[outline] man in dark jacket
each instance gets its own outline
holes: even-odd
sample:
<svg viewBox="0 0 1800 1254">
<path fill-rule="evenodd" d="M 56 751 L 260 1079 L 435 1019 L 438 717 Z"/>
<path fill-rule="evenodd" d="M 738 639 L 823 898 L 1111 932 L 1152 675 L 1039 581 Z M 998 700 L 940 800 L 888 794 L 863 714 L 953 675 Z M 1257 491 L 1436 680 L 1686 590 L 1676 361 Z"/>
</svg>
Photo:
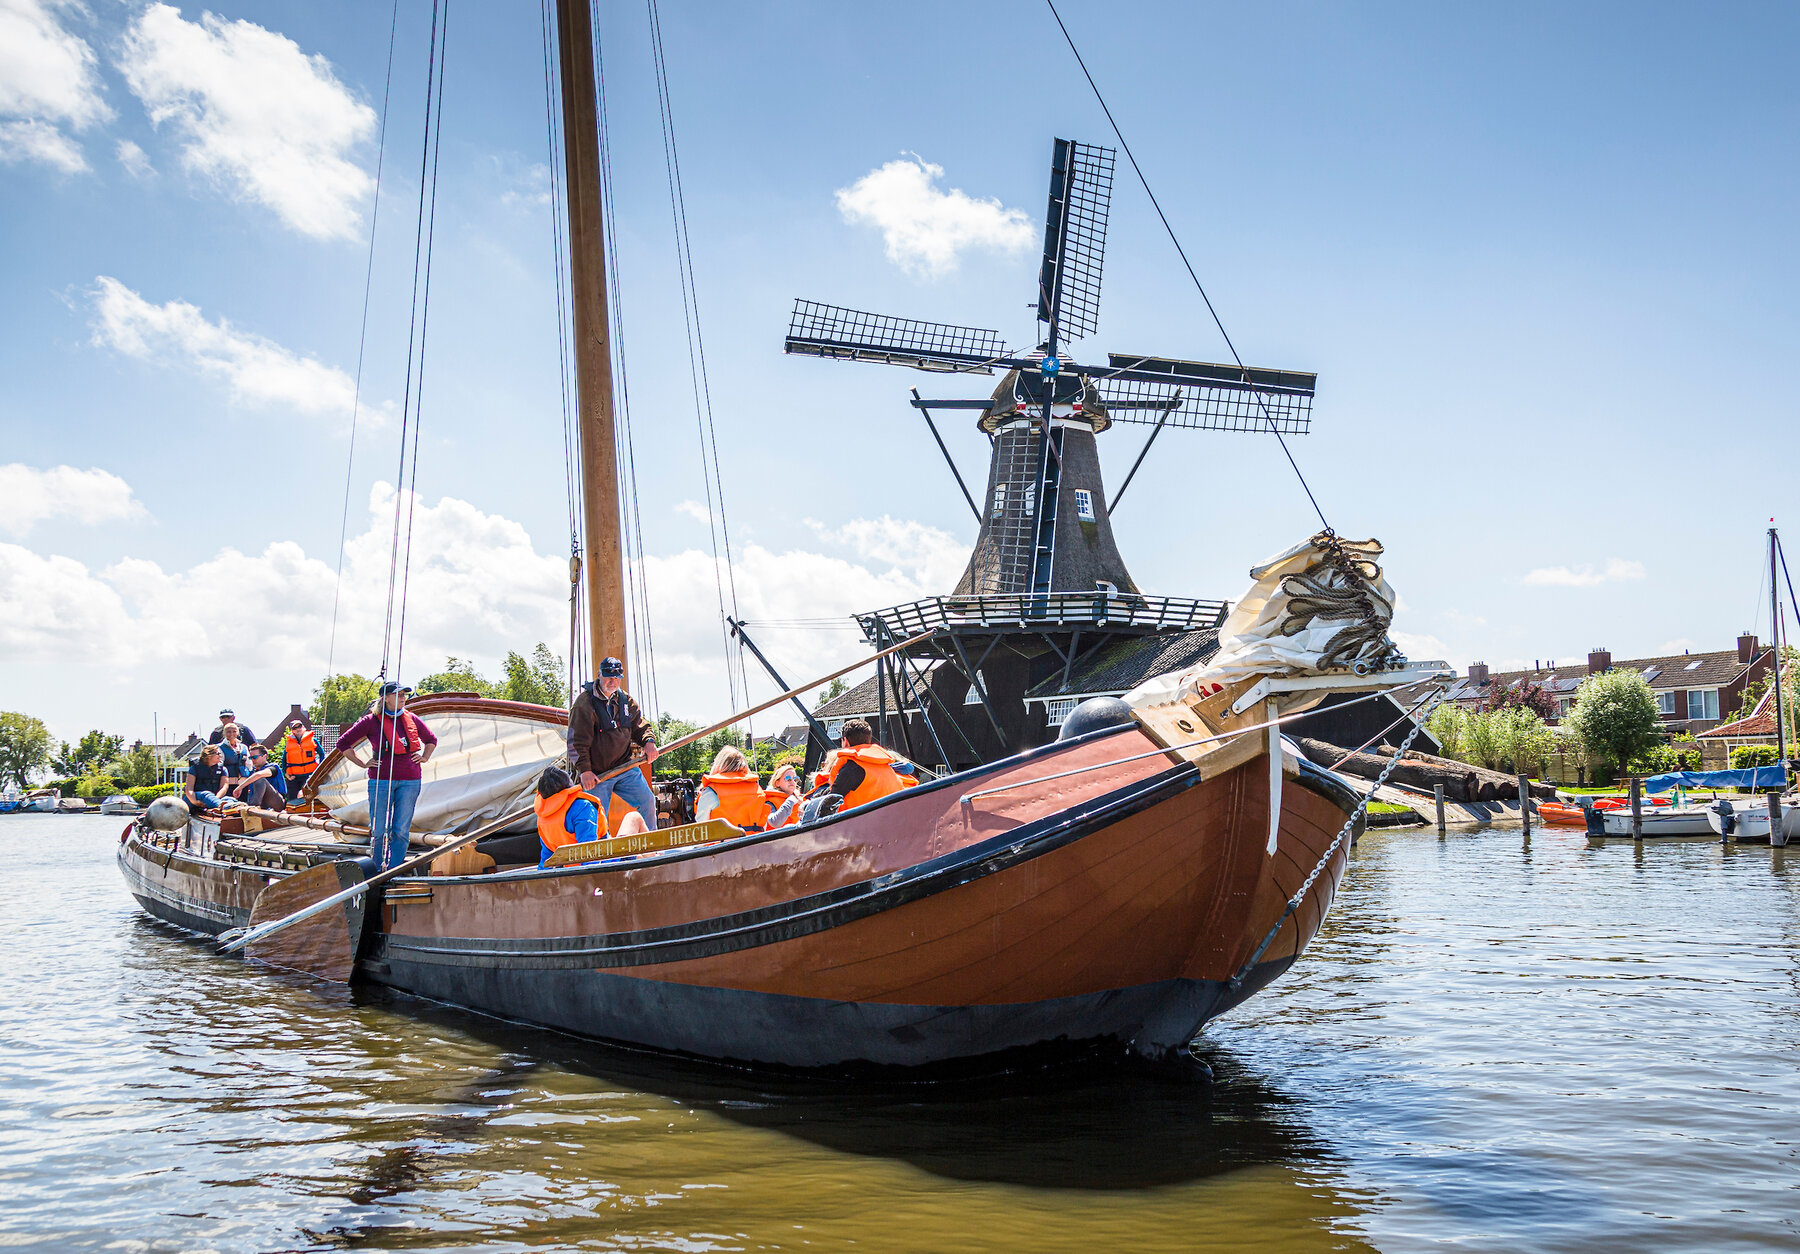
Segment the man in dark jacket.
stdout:
<svg viewBox="0 0 1800 1254">
<path fill-rule="evenodd" d="M 224 740 L 224 726 L 237 722 L 234 712 L 228 707 L 219 712 L 220 725 L 211 730 L 208 743 L 219 744 Z M 245 744 L 253 742 L 257 739 L 243 724 L 237 723 L 240 741 Z"/>
<path fill-rule="evenodd" d="M 641 771 L 633 769 L 603 781 L 599 776 L 629 760 L 635 750 L 642 752 L 646 765 L 657 757 L 654 729 L 647 723 L 636 701 L 622 690 L 623 664 L 618 658 L 608 657 L 601 661 L 598 681 L 583 686 L 570 711 L 568 735 L 569 759 L 585 790 L 602 801 L 601 823 L 605 825 L 607 806 L 615 790 L 624 801 L 636 808 L 650 829 L 657 826 L 655 798 Z"/>
</svg>

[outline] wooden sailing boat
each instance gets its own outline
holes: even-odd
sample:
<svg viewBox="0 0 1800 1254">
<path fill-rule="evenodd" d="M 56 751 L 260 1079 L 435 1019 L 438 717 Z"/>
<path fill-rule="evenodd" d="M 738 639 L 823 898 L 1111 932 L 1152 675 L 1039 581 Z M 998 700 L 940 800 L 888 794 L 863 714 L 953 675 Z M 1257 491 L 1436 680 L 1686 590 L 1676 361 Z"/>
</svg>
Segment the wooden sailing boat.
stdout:
<svg viewBox="0 0 1800 1254">
<path fill-rule="evenodd" d="M 1234 669 L 1170 676 L 1126 706 L 1077 712 L 1058 739 L 803 826 L 676 844 L 579 866 L 506 865 L 474 873 L 451 862 L 397 878 L 368 895 L 329 818 L 247 834 L 199 821 L 171 833 L 140 821 L 123 835 L 118 859 L 130 889 L 149 912 L 212 936 L 267 918 L 252 955 L 333 978 L 361 980 L 589 1037 L 737 1062 L 795 1067 L 913 1067 L 1011 1060 L 1023 1053 L 1081 1047 L 1179 1063 L 1203 1023 L 1278 977 L 1319 930 L 1343 869 L 1362 800 L 1341 781 L 1282 748 L 1277 721 L 1337 690 L 1370 690 L 1419 680 L 1385 641 L 1387 597 L 1370 546 L 1347 545 L 1326 533 L 1269 565 L 1226 627 Z M 587 534 L 587 600 L 594 650 L 620 654 L 626 636 L 612 426 L 588 0 L 558 0 Z M 1046 362 L 1036 362 L 1046 407 L 1065 401 Z M 303 905 L 308 923 L 278 931 Z"/>
</svg>

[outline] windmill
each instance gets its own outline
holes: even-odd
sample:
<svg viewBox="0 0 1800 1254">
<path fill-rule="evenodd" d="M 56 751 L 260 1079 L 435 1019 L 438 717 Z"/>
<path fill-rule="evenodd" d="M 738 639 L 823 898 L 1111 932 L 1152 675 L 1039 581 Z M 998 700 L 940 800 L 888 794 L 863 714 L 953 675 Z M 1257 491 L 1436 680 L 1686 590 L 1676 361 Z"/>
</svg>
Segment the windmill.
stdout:
<svg viewBox="0 0 1800 1254">
<path fill-rule="evenodd" d="M 797 299 L 785 343 L 787 353 L 897 365 L 938 373 L 1005 375 L 987 399 L 925 399 L 911 395 L 949 461 L 932 410 L 974 410 L 991 447 L 986 495 L 980 507 L 950 462 L 980 528 L 970 562 L 953 594 L 857 616 L 870 641 L 888 643 L 930 628 L 933 639 L 879 681 L 883 721 L 891 698 L 909 742 L 916 727 L 931 740 L 922 756 L 961 766 L 1047 738 L 1056 720 L 1048 697 L 1041 718 L 1026 708 L 1060 664 L 1065 689 L 1080 666 L 1124 638 L 1215 630 L 1226 610 L 1223 602 L 1143 596 L 1130 577 L 1113 539 L 1095 437 L 1116 423 L 1151 426 L 1120 497 L 1163 429 L 1307 432 L 1316 375 L 1133 354 L 1108 353 L 1104 366 L 1065 358 L 1066 346 L 1095 334 L 1115 159 L 1112 149 L 1057 138 L 1054 149 L 1037 299 L 1038 344 L 1030 352 L 1011 349 L 994 330 L 880 315 Z M 952 680 L 973 695 L 950 700 Z M 986 713 L 986 729 L 969 712 L 974 705 Z"/>
</svg>

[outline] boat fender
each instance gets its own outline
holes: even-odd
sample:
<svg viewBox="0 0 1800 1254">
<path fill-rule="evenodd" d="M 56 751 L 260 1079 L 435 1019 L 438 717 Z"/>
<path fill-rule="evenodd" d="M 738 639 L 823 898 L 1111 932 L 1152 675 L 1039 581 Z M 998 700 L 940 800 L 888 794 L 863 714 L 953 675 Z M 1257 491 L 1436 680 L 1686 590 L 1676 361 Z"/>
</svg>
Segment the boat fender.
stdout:
<svg viewBox="0 0 1800 1254">
<path fill-rule="evenodd" d="M 152 799 L 144 816 L 148 826 L 157 831 L 170 832 L 185 830 L 191 816 L 188 805 L 178 797 L 163 796 Z"/>
<path fill-rule="evenodd" d="M 1067 740 L 1103 729 L 1130 724 L 1136 718 L 1129 704 L 1116 697 L 1093 697 L 1078 705 L 1067 715 L 1058 735 L 1058 740 Z"/>
</svg>

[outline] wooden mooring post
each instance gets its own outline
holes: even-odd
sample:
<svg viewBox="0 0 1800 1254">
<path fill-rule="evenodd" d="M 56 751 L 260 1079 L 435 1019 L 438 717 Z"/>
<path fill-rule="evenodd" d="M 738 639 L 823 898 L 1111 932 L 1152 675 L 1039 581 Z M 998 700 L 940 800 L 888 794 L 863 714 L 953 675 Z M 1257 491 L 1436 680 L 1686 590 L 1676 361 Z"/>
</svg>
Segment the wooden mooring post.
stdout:
<svg viewBox="0 0 1800 1254">
<path fill-rule="evenodd" d="M 1780 789 L 1769 792 L 1767 802 L 1770 824 L 1770 843 L 1772 847 L 1786 847 L 1787 840 L 1783 827 L 1783 815 Z"/>
<path fill-rule="evenodd" d="M 1532 829 L 1530 799 L 1529 776 L 1524 773 L 1518 773 L 1517 778 L 1518 799 L 1524 835 L 1529 836 Z"/>
<path fill-rule="evenodd" d="M 1436 814 L 1436 821 L 1438 833 L 1442 836 L 1446 831 L 1446 816 L 1444 784 L 1433 784 Z"/>
<path fill-rule="evenodd" d="M 1640 777 L 1631 776 L 1629 780 L 1632 836 L 1635 842 L 1643 840 L 1642 823 L 1642 782 Z"/>
</svg>

